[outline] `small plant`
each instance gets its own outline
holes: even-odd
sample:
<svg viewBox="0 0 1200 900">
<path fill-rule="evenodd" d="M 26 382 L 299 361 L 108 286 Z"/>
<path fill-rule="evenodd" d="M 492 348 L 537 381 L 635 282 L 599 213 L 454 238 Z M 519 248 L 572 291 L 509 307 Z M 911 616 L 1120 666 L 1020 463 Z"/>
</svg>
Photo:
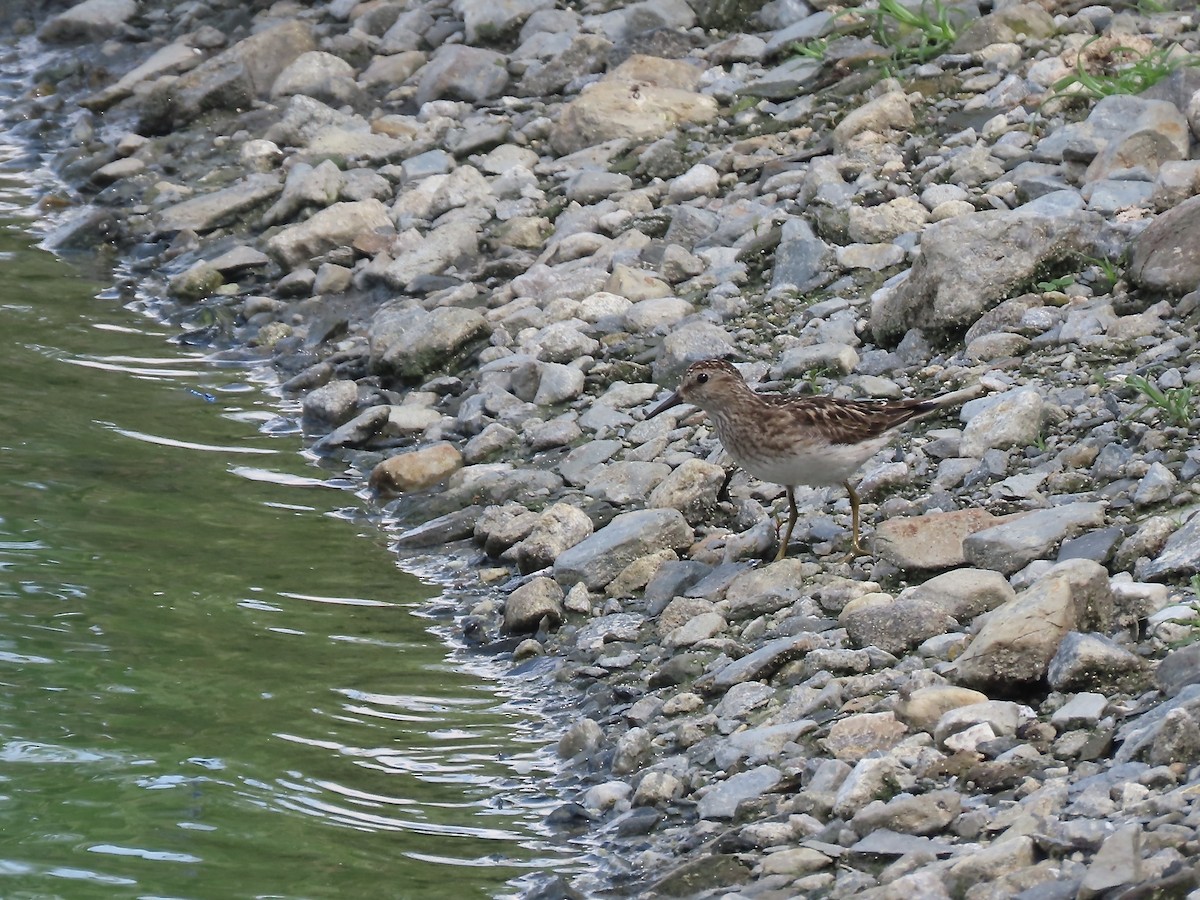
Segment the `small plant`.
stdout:
<svg viewBox="0 0 1200 900">
<path fill-rule="evenodd" d="M 1200 603 L 1200 574 L 1196 574 L 1191 577 L 1190 582 L 1190 586 L 1196 602 Z"/>
<path fill-rule="evenodd" d="M 1036 282 L 1035 286 L 1037 290 L 1044 293 L 1054 291 L 1061 291 L 1062 289 L 1075 283 L 1075 275 L 1065 275 L 1060 277 L 1048 280 Z"/>
<path fill-rule="evenodd" d="M 1084 261 L 1098 270 L 1099 277 L 1105 289 L 1110 289 L 1115 286 L 1120 279 L 1122 273 L 1121 266 L 1112 260 L 1103 257 L 1099 258 L 1085 257 Z"/>
<path fill-rule="evenodd" d="M 1152 86 L 1183 66 L 1194 66 L 1200 63 L 1200 59 L 1191 55 L 1178 56 L 1168 47 L 1162 47 L 1143 52 L 1131 47 L 1117 46 L 1110 49 L 1103 56 L 1111 62 L 1111 72 L 1094 72 L 1087 67 L 1085 50 L 1100 38 L 1096 36 L 1083 45 L 1078 52 L 1074 72 L 1055 82 L 1050 99 L 1069 97 L 1077 95 L 1093 99 L 1119 94 L 1137 94 Z"/>
<path fill-rule="evenodd" d="M 815 38 L 803 43 L 794 42 L 790 48 L 794 55 L 823 61 L 828 50 L 829 42 L 828 38 Z"/>
<path fill-rule="evenodd" d="M 867 13 L 874 18 L 873 31 L 880 45 L 891 49 L 893 58 L 897 63 L 924 62 L 944 52 L 958 37 L 958 28 L 952 18 L 955 13 L 962 14 L 937 0 L 923 0 L 919 8 L 910 8 L 898 0 L 879 0 L 878 8 Z"/>
<path fill-rule="evenodd" d="M 1192 417 L 1192 407 L 1193 391 L 1191 387 L 1171 388 L 1164 391 L 1145 377 L 1138 375 L 1126 376 L 1125 383 L 1139 392 L 1146 400 L 1139 412 L 1151 407 L 1160 410 L 1170 423 L 1182 427 L 1189 427 Z"/>
</svg>

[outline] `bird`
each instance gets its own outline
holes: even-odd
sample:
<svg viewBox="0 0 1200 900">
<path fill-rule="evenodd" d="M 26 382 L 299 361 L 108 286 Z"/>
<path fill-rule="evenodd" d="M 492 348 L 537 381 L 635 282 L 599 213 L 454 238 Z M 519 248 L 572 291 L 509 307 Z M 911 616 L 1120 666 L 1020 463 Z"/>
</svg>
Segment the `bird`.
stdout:
<svg viewBox="0 0 1200 900">
<path fill-rule="evenodd" d="M 845 486 L 850 498 L 854 552 L 865 553 L 859 541 L 860 499 L 850 479 L 862 465 L 892 440 L 896 427 L 943 409 L 957 407 L 985 392 L 981 384 L 928 399 L 877 400 L 844 399 L 826 395 L 801 397 L 757 393 L 747 384 L 738 369 L 724 359 L 700 359 L 688 367 L 675 391 L 646 415 L 650 419 L 679 404 L 691 404 L 706 412 L 724 449 L 734 461 L 756 479 L 785 486 L 790 519 L 774 560 L 784 559 L 798 516 L 794 493 L 797 486 Z"/>
</svg>

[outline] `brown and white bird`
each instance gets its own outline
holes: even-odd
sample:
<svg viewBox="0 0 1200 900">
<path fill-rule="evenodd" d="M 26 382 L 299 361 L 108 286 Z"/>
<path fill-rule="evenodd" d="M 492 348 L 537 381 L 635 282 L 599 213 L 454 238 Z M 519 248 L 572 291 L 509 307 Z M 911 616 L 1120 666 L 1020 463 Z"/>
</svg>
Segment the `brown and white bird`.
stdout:
<svg viewBox="0 0 1200 900">
<path fill-rule="evenodd" d="M 647 419 L 684 402 L 706 411 L 723 446 L 734 461 L 757 479 L 785 486 L 789 508 L 789 521 L 775 560 L 783 559 L 798 517 L 794 491 L 797 485 L 820 486 L 842 485 L 848 490 L 851 506 L 854 550 L 863 552 L 859 540 L 859 497 L 849 479 L 863 464 L 891 441 L 898 426 L 943 409 L 956 407 L 984 393 L 981 384 L 929 399 L 879 400 L 849 400 L 829 396 L 793 397 L 756 393 L 732 364 L 718 358 L 694 362 L 686 371 L 677 390 L 647 415 Z"/>
</svg>

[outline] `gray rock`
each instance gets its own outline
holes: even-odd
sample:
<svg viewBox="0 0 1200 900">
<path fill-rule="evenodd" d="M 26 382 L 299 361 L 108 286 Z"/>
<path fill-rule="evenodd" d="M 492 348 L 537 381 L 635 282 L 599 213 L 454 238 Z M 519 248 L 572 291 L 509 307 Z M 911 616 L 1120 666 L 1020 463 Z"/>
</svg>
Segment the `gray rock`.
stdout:
<svg viewBox="0 0 1200 900">
<path fill-rule="evenodd" d="M 569 503 L 554 503 L 539 514 L 532 529 L 526 537 L 514 546 L 513 550 L 520 572 L 527 573 L 549 567 L 563 552 L 581 542 L 593 533 L 593 521 L 582 511 Z"/>
<path fill-rule="evenodd" d="M 273 235 L 267 242 L 268 251 L 286 265 L 294 266 L 338 247 L 351 245 L 357 237 L 379 233 L 390 234 L 394 228 L 383 204 L 379 200 L 372 199 L 356 202 L 339 202 L 319 211 L 302 223 L 285 228 Z"/>
<path fill-rule="evenodd" d="M 599 467 L 616 453 L 623 448 L 622 442 L 617 440 L 596 440 L 581 445 L 575 448 L 559 463 L 558 470 L 567 483 L 577 487 L 585 485 L 598 473 Z"/>
<path fill-rule="evenodd" d="M 1174 208 L 1158 216 L 1133 240 L 1130 261 L 1126 274 L 1133 282 L 1145 288 L 1176 294 L 1182 294 L 1195 290 L 1200 281 L 1200 253 L 1197 249 L 1200 238 L 1200 197 L 1192 197 Z"/>
<path fill-rule="evenodd" d="M 38 39 L 51 44 L 102 40 L 118 32 L 138 11 L 136 0 L 85 0 L 49 19 L 38 31 Z"/>
<path fill-rule="evenodd" d="M 1190 134 L 1187 121 L 1182 112 L 1171 102 L 1124 95 L 1114 104 L 1114 98 L 1106 98 L 1110 105 L 1122 106 L 1120 130 L 1111 137 L 1091 161 L 1084 175 L 1085 182 L 1095 182 L 1102 179 L 1153 180 L 1163 162 L 1187 159 L 1190 153 Z"/>
<path fill-rule="evenodd" d="M 615 613 L 592 620 L 580 627 L 575 638 L 575 644 L 578 649 L 585 651 L 599 650 L 605 643 L 615 641 L 633 642 L 639 639 L 645 620 L 644 616 L 632 613 Z"/>
<path fill-rule="evenodd" d="M 996 842 L 969 853 L 962 854 L 952 861 L 943 878 L 952 896 L 963 896 L 970 887 L 980 884 L 989 884 L 1014 871 L 1033 866 L 1036 860 L 1034 840 L 1026 835 L 1015 835 L 1010 839 Z"/>
<path fill-rule="evenodd" d="M 567 48 L 548 60 L 534 64 L 526 71 L 516 89 L 518 96 L 538 96 L 558 93 L 571 82 L 584 76 L 604 71 L 609 54 L 613 46 L 611 41 L 601 35 L 591 34 L 578 34 L 573 36 Z"/>
<path fill-rule="evenodd" d="M 849 820 L 872 801 L 895 793 L 905 767 L 891 755 L 865 757 L 857 763 L 838 789 L 832 807 L 833 814 Z"/>
<path fill-rule="evenodd" d="M 1159 554 L 1140 573 L 1143 578 L 1155 580 L 1181 576 L 1186 577 L 1200 572 L 1200 514 L 1193 514 L 1183 526 L 1173 532 Z"/>
<path fill-rule="evenodd" d="M 306 207 L 310 206 L 322 209 L 334 203 L 339 197 L 343 182 L 342 171 L 331 161 L 325 161 L 316 167 L 303 163 L 297 163 L 290 169 L 281 194 L 274 204 L 263 215 L 262 224 L 266 226 L 287 222 Z"/>
<path fill-rule="evenodd" d="M 309 51 L 298 56 L 275 79 L 270 89 L 271 98 L 278 98 L 300 94 L 311 97 L 332 106 L 357 105 L 363 101 L 364 95 L 356 81 L 354 69 L 349 63 L 337 56 L 323 51 Z"/>
<path fill-rule="evenodd" d="M 744 762 L 750 765 L 773 762 L 778 759 L 785 745 L 816 729 L 817 723 L 809 718 L 796 721 L 748 728 L 737 731 L 720 742 L 714 752 L 717 765 L 721 768 L 727 770 Z"/>
<path fill-rule="evenodd" d="M 419 307 L 389 304 L 381 308 L 372 318 L 369 335 L 371 355 L 370 366 L 373 371 L 415 380 L 450 364 L 459 353 L 488 334 L 489 327 L 483 315 L 474 310 L 455 307 L 439 307 L 428 311 Z"/>
<path fill-rule="evenodd" d="M 727 624 L 723 616 L 716 612 L 705 612 L 699 614 L 680 625 L 665 635 L 663 642 L 668 649 L 673 649 L 681 647 L 690 647 L 700 642 L 719 635 L 726 630 Z"/>
<path fill-rule="evenodd" d="M 767 678 L 787 663 L 799 658 L 822 645 L 821 638 L 809 633 L 803 633 L 772 640 L 748 654 L 697 680 L 696 685 L 697 690 L 715 693 L 721 693 L 740 683 Z"/>
<path fill-rule="evenodd" d="M 773 291 L 786 287 L 802 292 L 811 290 L 825 281 L 833 259 L 831 248 L 815 234 L 810 224 L 804 218 L 793 218 L 784 223 L 780 242 L 775 252 L 771 286 Z"/>
<path fill-rule="evenodd" d="M 1154 673 L 1155 681 L 1166 696 L 1175 696 L 1187 686 L 1200 683 L 1200 643 L 1193 643 L 1171 651 L 1161 660 Z"/>
<path fill-rule="evenodd" d="M 635 726 L 631 728 L 617 740 L 612 763 L 612 773 L 617 776 L 630 774 L 643 767 L 651 749 L 651 733 L 644 728 Z"/>
<path fill-rule="evenodd" d="M 564 620 L 562 603 L 564 595 L 562 589 L 553 579 L 540 577 L 526 582 L 511 593 L 506 600 L 502 629 L 505 634 L 536 632 L 543 621 L 547 619 L 551 626 L 556 626 Z"/>
<path fill-rule="evenodd" d="M 190 230 L 201 234 L 235 222 L 246 216 L 250 211 L 276 196 L 283 189 L 279 177 L 273 174 L 254 173 L 227 188 L 185 200 L 164 209 L 157 216 L 156 225 L 159 232 Z"/>
<path fill-rule="evenodd" d="M 904 279 L 874 295 L 870 319 L 872 332 L 879 341 L 895 341 L 913 327 L 936 333 L 968 327 L 989 309 L 1010 296 L 1014 288 L 1029 281 L 1056 260 L 1073 255 L 1089 255 L 1099 237 L 1102 220 L 1097 213 L 1079 212 L 1051 215 L 1027 207 L 1013 211 L 985 211 L 944 220 L 927 226 L 922 236 L 921 253 Z"/>
<path fill-rule="evenodd" d="M 869 835 L 883 829 L 908 835 L 934 835 L 949 827 L 959 814 L 962 807 L 962 796 L 955 790 L 939 790 L 925 794 L 915 795 L 903 793 L 886 801 L 874 801 L 857 812 L 850 823 L 852 828 L 860 835 Z M 853 852 L 864 852 L 854 844 Z"/>
<path fill-rule="evenodd" d="M 1142 658 L 1119 646 L 1103 635 L 1072 632 L 1065 636 L 1047 669 L 1047 680 L 1052 689 L 1063 691 L 1096 690 L 1133 692 L 1146 687 L 1149 680 L 1146 663 Z"/>
<path fill-rule="evenodd" d="M 559 740 L 557 750 L 559 757 L 565 759 L 569 759 L 580 754 L 590 754 L 600 747 L 603 741 L 603 731 L 598 723 L 590 718 L 584 718 L 571 725 Z"/>
<path fill-rule="evenodd" d="M 1104 524 L 1105 504 L 1101 502 L 1085 502 L 1038 510 L 1016 516 L 990 528 L 969 535 L 963 542 L 964 556 L 969 563 L 980 568 L 991 569 L 1008 574 L 1014 573 L 1035 559 L 1047 559 L 1062 540 L 1082 530 Z"/>
<path fill-rule="evenodd" d="M 508 74 L 504 57 L 495 51 L 458 44 L 443 44 L 422 69 L 415 99 L 418 105 L 437 99 L 456 99 L 476 103 L 498 96 L 508 84 Z"/>
<path fill-rule="evenodd" d="M 1056 565 L 1015 598 L 988 614 L 984 624 L 964 653 L 955 661 L 953 676 L 956 681 L 970 687 L 1012 690 L 1017 685 L 1035 683 L 1043 678 L 1063 639 L 1070 632 L 1105 627 L 1111 617 L 1113 601 L 1106 570 L 1094 561 L 1071 560 Z"/>
<path fill-rule="evenodd" d="M 768 704 L 775 696 L 775 689 L 768 685 L 753 681 L 747 681 L 732 686 L 712 711 L 718 719 L 737 720 L 744 720 L 754 711 Z"/>
<path fill-rule="evenodd" d="M 298 19 L 289 19 L 274 26 L 253 34 L 174 80 L 161 81 L 141 99 L 140 134 L 164 133 L 194 120 L 207 111 L 247 108 L 258 98 L 265 98 L 278 75 L 301 54 L 315 49 L 310 24 Z"/>
<path fill-rule="evenodd" d="M 1000 573 L 986 569 L 962 568 L 938 575 L 903 591 L 898 599 L 920 599 L 934 605 L 959 622 L 968 623 L 977 616 L 1004 604 L 1015 597 L 1015 592 L 1008 582 Z"/>
<path fill-rule="evenodd" d="M 1121 828 L 1106 838 L 1100 849 L 1089 865 L 1080 888 L 1081 896 L 1096 896 L 1126 884 L 1136 885 L 1145 882 L 1142 855 L 1142 826 L 1136 822 Z"/>
<path fill-rule="evenodd" d="M 553 7 L 553 0 L 499 0 L 486 4 L 473 3 L 468 0 L 457 0 L 452 6 L 464 21 L 467 43 L 474 44 L 481 41 L 490 43 L 499 41 L 518 31 L 523 23 L 536 11 Z"/>
<path fill-rule="evenodd" d="M 663 806 L 678 798 L 684 793 L 685 787 L 678 777 L 669 772 L 649 771 L 638 782 L 637 788 L 631 801 L 632 807 L 657 806 Z M 659 818 L 657 814 L 654 819 L 655 824 Z"/>
<path fill-rule="evenodd" d="M 470 538 L 473 534 L 476 521 L 483 508 L 476 506 L 471 506 L 433 519 L 400 533 L 393 539 L 396 546 L 402 549 L 412 549 L 442 547 L 453 542 Z"/>
<path fill-rule="evenodd" d="M 405 290 L 418 278 L 428 275 L 439 274 L 462 259 L 473 257 L 478 250 L 478 229 L 471 222 L 449 222 L 432 230 L 426 235 L 407 242 L 388 265 L 384 273 L 384 279 L 387 284 L 399 290 Z"/>
<path fill-rule="evenodd" d="M 718 494 L 725 481 L 726 471 L 720 466 L 693 458 L 686 460 L 668 475 L 651 491 L 647 500 L 647 506 L 678 509 L 690 523 L 700 523 L 716 508 Z"/>
<path fill-rule="evenodd" d="M 951 855 L 956 851 L 952 845 L 926 837 L 896 832 L 886 828 L 880 828 L 869 833 L 849 848 L 851 853 L 875 857 L 881 856 L 932 855 Z"/>
<path fill-rule="evenodd" d="M 603 528 L 559 556 L 554 565 L 554 578 L 564 585 L 582 581 L 591 591 L 604 587 L 633 560 L 661 549 L 680 549 L 690 545 L 695 535 L 677 510 L 651 509 L 620 514 Z"/>
<path fill-rule="evenodd" d="M 734 817 L 739 803 L 756 798 L 774 789 L 782 780 L 782 772 L 771 766 L 763 765 L 751 770 L 739 773 L 713 786 L 709 790 L 700 800 L 697 806 L 697 814 L 702 819 L 726 819 Z"/>
<path fill-rule="evenodd" d="M 1108 704 L 1108 698 L 1102 694 L 1090 692 L 1081 692 L 1074 696 L 1051 716 L 1051 724 L 1061 731 L 1078 728 L 1090 728 L 1095 726 L 1103 716 Z"/>
<path fill-rule="evenodd" d="M 799 559 L 785 559 L 737 575 L 729 584 L 725 596 L 728 607 L 727 614 L 730 621 L 739 621 L 788 607 L 805 594 L 804 577 L 805 564 Z"/>
<path fill-rule="evenodd" d="M 1003 394 L 990 396 L 974 401 L 964 409 L 964 415 L 969 417 L 960 441 L 960 455 L 979 458 L 989 449 L 1027 446 L 1036 440 L 1042 430 L 1044 402 L 1041 392 L 1031 388 L 1020 388 Z"/>
<path fill-rule="evenodd" d="M 302 404 L 304 415 L 319 422 L 335 425 L 339 425 L 347 421 L 353 416 L 358 398 L 357 383 L 349 380 L 335 380 L 315 389 L 305 396 Z"/>
<path fill-rule="evenodd" d="M 865 605 L 849 604 L 839 616 L 839 622 L 847 631 L 854 644 L 859 647 L 874 646 L 893 654 L 901 654 L 920 644 L 928 638 L 958 629 L 958 624 L 939 604 L 917 597 L 909 597 L 888 602 Z"/>
<path fill-rule="evenodd" d="M 1152 748 L 1167 718 L 1175 711 L 1183 711 L 1195 719 L 1200 719 L 1200 684 L 1191 684 L 1182 688 L 1176 696 L 1127 721 L 1118 729 L 1115 738 L 1122 743 L 1114 758 L 1115 763 L 1126 763 L 1139 758 Z"/>
<path fill-rule="evenodd" d="M 390 416 L 390 406 L 374 406 L 362 412 L 320 439 L 313 447 L 320 451 L 328 451 L 348 447 L 361 447 L 378 435 L 387 427 Z"/>
<path fill-rule="evenodd" d="M 618 461 L 605 466 L 584 488 L 586 494 L 616 506 L 625 506 L 635 503 L 642 503 L 650 492 L 662 482 L 672 470 L 664 463 L 648 462 Z"/>
</svg>

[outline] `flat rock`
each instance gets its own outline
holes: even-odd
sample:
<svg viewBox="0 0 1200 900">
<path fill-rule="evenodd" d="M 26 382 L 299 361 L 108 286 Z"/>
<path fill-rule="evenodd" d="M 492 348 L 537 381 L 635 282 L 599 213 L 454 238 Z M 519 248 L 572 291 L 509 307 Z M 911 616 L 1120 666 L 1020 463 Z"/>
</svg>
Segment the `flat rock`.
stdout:
<svg viewBox="0 0 1200 900">
<path fill-rule="evenodd" d="M 994 526 L 970 535 L 963 542 L 964 557 L 971 565 L 1008 574 L 1016 572 L 1033 560 L 1050 558 L 1055 548 L 1065 539 L 1085 529 L 1103 525 L 1106 505 L 1101 502 L 1080 502 L 1016 515 Z"/>
<path fill-rule="evenodd" d="M 640 142 L 648 142 L 661 137 L 678 124 L 687 122 L 706 123 L 717 117 L 718 105 L 712 97 L 677 87 L 633 82 L 620 78 L 611 78 L 611 72 L 609 78 L 590 86 L 562 109 L 551 133 L 551 142 L 557 152 L 564 155 L 614 139 L 627 139 Z"/>
<path fill-rule="evenodd" d="M 602 588 L 633 560 L 661 549 L 682 549 L 690 545 L 694 537 L 691 527 L 677 510 L 651 509 L 619 514 L 607 525 L 560 555 L 554 565 L 554 576 L 561 584 L 568 585 L 583 581 L 590 591 Z"/>
<path fill-rule="evenodd" d="M 697 690 L 714 693 L 721 693 L 739 683 L 767 678 L 785 664 L 801 657 L 824 643 L 818 636 L 810 633 L 802 633 L 772 640 L 750 653 L 697 680 L 696 685 Z"/>
<path fill-rule="evenodd" d="M 981 458 L 988 449 L 1027 446 L 1035 441 L 1042 430 L 1044 402 L 1041 392 L 1030 388 L 1020 388 L 997 395 L 992 395 L 974 402 L 987 404 L 976 414 L 971 415 L 962 433 L 959 452 L 962 456 Z"/>
<path fill-rule="evenodd" d="M 756 798 L 774 789 L 782 780 L 782 772 L 771 766 L 763 765 L 749 771 L 738 773 L 712 787 L 700 800 L 697 806 L 697 813 L 701 819 L 731 819 L 735 814 L 739 803 Z"/>
<path fill-rule="evenodd" d="M 282 183 L 277 175 L 269 173 L 254 173 L 227 188 L 187 199 L 164 209 L 157 216 L 155 222 L 158 232 L 171 232 L 190 230 L 201 234 L 241 220 L 248 212 L 274 198 L 282 189 Z"/>
<path fill-rule="evenodd" d="M 962 565 L 966 562 L 963 550 L 964 540 L 970 535 L 991 527 L 999 520 L 984 509 L 967 509 L 948 512 L 929 513 L 921 516 L 887 519 L 876 528 L 872 546 L 877 555 L 905 571 L 943 569 Z"/>
</svg>

